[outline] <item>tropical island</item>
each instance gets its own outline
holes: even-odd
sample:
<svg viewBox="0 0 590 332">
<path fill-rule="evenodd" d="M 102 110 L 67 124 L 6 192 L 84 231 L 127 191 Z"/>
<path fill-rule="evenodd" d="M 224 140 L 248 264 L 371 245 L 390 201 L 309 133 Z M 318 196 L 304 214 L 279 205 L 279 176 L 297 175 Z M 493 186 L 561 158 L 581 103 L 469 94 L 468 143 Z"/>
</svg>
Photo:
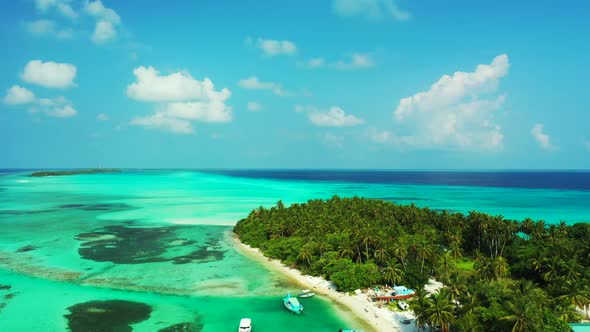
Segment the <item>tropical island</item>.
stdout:
<svg viewBox="0 0 590 332">
<path fill-rule="evenodd" d="M 281 200 L 272 208 L 259 207 L 237 223 L 233 231 L 241 242 L 260 250 L 265 256 L 276 259 L 307 274 L 324 278 L 332 282 L 338 290 L 346 292 L 358 289 L 371 289 L 378 285 L 406 285 L 416 290 L 415 296 L 408 302 L 414 313 L 416 326 L 438 327 L 443 331 L 570 331 L 568 323 L 587 319 L 590 302 L 590 223 L 547 225 L 542 221 L 525 220 L 517 221 L 473 211 L 466 214 L 436 211 L 411 205 L 399 205 L 386 201 L 358 198 L 342 198 L 335 196 L 328 200 L 312 200 L 286 207 Z M 424 286 L 431 277 L 445 284 L 435 293 L 424 292 Z"/>
<path fill-rule="evenodd" d="M 38 171 L 34 172 L 29 175 L 31 177 L 36 177 L 59 176 L 66 176 L 73 175 L 90 174 L 113 173 L 121 172 L 121 169 L 103 168 L 97 169 L 89 169 L 69 170 L 65 170 L 43 171 Z"/>
</svg>

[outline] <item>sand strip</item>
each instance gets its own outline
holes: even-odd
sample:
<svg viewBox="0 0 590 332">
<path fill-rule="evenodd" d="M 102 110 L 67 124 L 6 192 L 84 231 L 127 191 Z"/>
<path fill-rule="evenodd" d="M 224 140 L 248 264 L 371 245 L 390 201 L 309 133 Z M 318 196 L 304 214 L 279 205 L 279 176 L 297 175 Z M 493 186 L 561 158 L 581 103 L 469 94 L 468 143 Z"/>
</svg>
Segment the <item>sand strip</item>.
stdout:
<svg viewBox="0 0 590 332">
<path fill-rule="evenodd" d="M 406 326 L 399 321 L 406 319 L 415 319 L 410 311 L 401 312 L 395 312 L 385 308 L 378 308 L 377 303 L 371 302 L 368 298 L 366 294 L 350 295 L 336 291 L 331 283 L 320 277 L 307 276 L 302 274 L 299 270 L 290 268 L 282 264 L 279 260 L 269 259 L 262 254 L 259 249 L 251 247 L 243 243 L 235 236 L 233 236 L 235 246 L 238 251 L 246 256 L 259 262 L 271 270 L 278 272 L 287 277 L 298 282 L 303 288 L 311 290 L 317 294 L 326 297 L 350 310 L 354 315 L 371 327 L 376 331 L 383 332 L 407 332 L 414 331 L 414 322 Z"/>
</svg>

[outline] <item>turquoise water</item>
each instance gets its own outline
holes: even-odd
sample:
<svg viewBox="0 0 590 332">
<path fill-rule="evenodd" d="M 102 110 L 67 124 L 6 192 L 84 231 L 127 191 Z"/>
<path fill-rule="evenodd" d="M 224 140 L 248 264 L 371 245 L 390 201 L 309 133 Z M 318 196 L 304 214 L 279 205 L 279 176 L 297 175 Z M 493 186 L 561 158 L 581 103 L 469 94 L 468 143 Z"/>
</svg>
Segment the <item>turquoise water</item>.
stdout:
<svg viewBox="0 0 590 332">
<path fill-rule="evenodd" d="M 297 292 L 296 285 L 237 252 L 232 245 L 231 226 L 257 206 L 270 206 L 280 199 L 287 203 L 302 202 L 312 198 L 327 198 L 333 195 L 371 197 L 461 212 L 476 210 L 520 219 L 529 216 L 550 223 L 588 221 L 590 214 L 590 191 L 505 188 L 337 182 L 301 181 L 244 178 L 188 171 L 133 171 L 124 173 L 32 178 L 22 172 L 0 175 L 0 285 L 9 285 L 10 289 L 0 291 L 0 325 L 3 331 L 67 331 L 69 307 L 90 301 L 123 300 L 147 304 L 151 309 L 149 318 L 132 325 L 134 331 L 156 331 L 174 324 L 186 322 L 202 327 L 202 331 L 235 331 L 240 317 L 252 317 L 257 331 L 276 331 L 278 326 L 289 326 L 292 331 L 336 331 L 341 327 L 362 327 L 361 323 L 320 298 L 304 299 L 306 310 L 303 316 L 291 315 L 283 309 L 280 300 L 286 292 Z M 101 312 L 95 307 L 91 313 Z"/>
</svg>

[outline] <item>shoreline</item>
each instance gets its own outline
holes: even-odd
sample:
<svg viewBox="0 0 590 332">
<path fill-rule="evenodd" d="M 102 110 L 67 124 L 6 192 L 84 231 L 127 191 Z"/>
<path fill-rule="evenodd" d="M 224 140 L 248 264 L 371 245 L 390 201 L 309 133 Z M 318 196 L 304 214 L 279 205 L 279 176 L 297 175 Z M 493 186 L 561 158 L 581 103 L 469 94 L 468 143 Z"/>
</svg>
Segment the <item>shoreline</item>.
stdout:
<svg viewBox="0 0 590 332">
<path fill-rule="evenodd" d="M 411 311 L 395 312 L 385 308 L 378 308 L 377 303 L 369 300 L 366 294 L 349 295 L 335 290 L 330 282 L 320 277 L 316 277 L 302 274 L 299 270 L 288 267 L 278 260 L 266 257 L 258 248 L 254 248 L 240 241 L 236 235 L 232 233 L 232 238 L 237 251 L 254 260 L 262 264 L 269 269 L 295 281 L 306 289 L 309 289 L 318 295 L 323 296 L 339 306 L 343 307 L 354 315 L 356 320 L 363 322 L 374 331 L 385 332 L 407 332 L 414 331 L 414 324 L 403 325 L 398 321 L 406 319 L 415 319 Z"/>
</svg>

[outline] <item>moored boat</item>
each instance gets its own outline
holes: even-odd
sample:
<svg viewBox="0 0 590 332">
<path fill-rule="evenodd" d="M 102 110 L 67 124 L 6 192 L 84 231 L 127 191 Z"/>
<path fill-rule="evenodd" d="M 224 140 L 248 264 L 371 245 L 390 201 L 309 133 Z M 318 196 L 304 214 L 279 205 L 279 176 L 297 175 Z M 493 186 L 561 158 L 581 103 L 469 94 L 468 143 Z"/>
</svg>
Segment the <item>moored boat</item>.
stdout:
<svg viewBox="0 0 590 332">
<path fill-rule="evenodd" d="M 291 297 L 288 293 L 287 296 L 283 298 L 283 303 L 286 309 L 292 312 L 297 314 L 301 314 L 303 311 L 303 305 L 299 303 L 298 299 L 295 297 Z"/>
<path fill-rule="evenodd" d="M 311 297 L 315 295 L 315 293 L 310 291 L 311 290 L 302 290 L 302 292 L 297 296 L 301 298 L 306 298 Z"/>
<path fill-rule="evenodd" d="M 240 321 L 238 332 L 251 332 L 252 330 L 252 323 L 250 318 L 242 318 Z"/>
</svg>

